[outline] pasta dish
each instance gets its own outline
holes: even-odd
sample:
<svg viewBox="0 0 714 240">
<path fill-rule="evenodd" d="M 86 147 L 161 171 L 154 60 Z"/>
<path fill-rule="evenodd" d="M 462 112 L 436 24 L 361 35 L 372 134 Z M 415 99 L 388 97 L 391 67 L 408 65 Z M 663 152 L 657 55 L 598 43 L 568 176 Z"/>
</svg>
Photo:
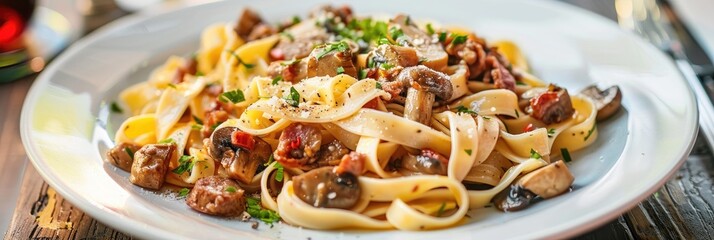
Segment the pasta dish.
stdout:
<svg viewBox="0 0 714 240">
<path fill-rule="evenodd" d="M 107 161 L 130 173 L 129 182 L 146 189 L 176 191 L 191 209 L 210 215 L 256 219 L 270 224 L 280 221 L 291 225 L 314 229 L 382 229 L 423 230 L 445 228 L 463 223 L 470 209 L 493 206 L 506 212 L 520 210 L 543 199 L 553 198 L 568 191 L 575 178 L 567 168 L 571 152 L 587 147 L 599 137 L 596 123 L 614 114 L 620 107 L 621 94 L 616 85 L 603 91 L 594 86 L 572 95 L 564 88 L 544 82 L 533 75 L 526 59 L 516 44 L 509 41 L 487 41 L 469 30 L 416 20 L 402 14 L 388 17 L 363 17 L 354 15 L 349 7 L 322 6 L 315 9 L 304 20 L 296 16 L 278 24 L 265 22 L 256 12 L 246 8 L 235 24 L 221 23 L 206 27 L 200 37 L 200 45 L 192 56 L 172 56 L 145 81 L 125 89 L 111 109 L 131 115 L 116 131 L 114 147 L 107 152 Z"/>
</svg>

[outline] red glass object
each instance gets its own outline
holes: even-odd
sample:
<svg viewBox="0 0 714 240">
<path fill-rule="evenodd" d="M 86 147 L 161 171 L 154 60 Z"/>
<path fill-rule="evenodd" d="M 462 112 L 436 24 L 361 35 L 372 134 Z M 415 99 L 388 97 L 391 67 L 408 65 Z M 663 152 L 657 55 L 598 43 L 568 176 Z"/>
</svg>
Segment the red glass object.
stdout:
<svg viewBox="0 0 714 240">
<path fill-rule="evenodd" d="M 22 48 L 22 34 L 29 22 L 35 7 L 35 0 L 0 0 L 0 52 L 4 52 L 16 50 Z"/>
</svg>

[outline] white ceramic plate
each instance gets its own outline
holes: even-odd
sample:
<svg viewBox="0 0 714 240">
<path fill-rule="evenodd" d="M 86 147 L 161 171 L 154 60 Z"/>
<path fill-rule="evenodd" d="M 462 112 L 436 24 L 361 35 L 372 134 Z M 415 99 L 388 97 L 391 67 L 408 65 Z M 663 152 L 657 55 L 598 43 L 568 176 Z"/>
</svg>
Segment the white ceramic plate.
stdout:
<svg viewBox="0 0 714 240">
<path fill-rule="evenodd" d="M 111 116 L 106 103 L 114 100 L 121 89 L 146 79 L 150 71 L 172 54 L 187 55 L 197 48 L 200 31 L 213 22 L 234 22 L 245 2 L 220 2 L 156 14 L 144 14 L 122 19 L 82 40 L 65 52 L 42 73 L 28 95 L 22 112 L 21 131 L 24 145 L 33 164 L 48 183 L 73 204 L 100 221 L 127 233 L 144 238 L 195 239 L 276 238 L 289 239 L 329 239 L 339 237 L 346 239 L 447 239 L 478 238 L 485 239 L 567 237 L 591 229 L 616 217 L 655 191 L 681 164 L 691 149 L 697 130 L 695 100 L 671 62 L 662 54 L 639 39 L 622 31 L 612 22 L 580 9 L 548 1 L 461 1 L 442 0 L 437 4 L 431 2 L 375 1 L 352 3 L 356 14 L 391 13 L 410 13 L 414 19 L 433 19 L 445 24 L 463 25 L 490 39 L 512 39 L 523 48 L 538 76 L 566 87 L 574 92 L 593 82 L 605 87 L 616 83 L 623 91 L 625 109 L 612 119 L 599 124 L 600 137 L 592 147 L 574 153 L 571 168 L 576 178 L 574 191 L 557 198 L 541 202 L 522 212 L 504 214 L 489 208 L 470 211 L 471 220 L 466 224 L 447 229 L 424 232 L 386 231 L 316 231 L 279 224 L 272 228 L 263 225 L 257 230 L 242 222 L 203 215 L 189 209 L 183 201 L 146 191 L 129 183 L 127 174 L 103 160 L 104 153 L 112 144 L 109 136 L 125 116 Z M 271 1 L 250 1 L 251 6 L 272 22 L 298 14 L 303 15 L 319 1 L 295 2 Z"/>
</svg>

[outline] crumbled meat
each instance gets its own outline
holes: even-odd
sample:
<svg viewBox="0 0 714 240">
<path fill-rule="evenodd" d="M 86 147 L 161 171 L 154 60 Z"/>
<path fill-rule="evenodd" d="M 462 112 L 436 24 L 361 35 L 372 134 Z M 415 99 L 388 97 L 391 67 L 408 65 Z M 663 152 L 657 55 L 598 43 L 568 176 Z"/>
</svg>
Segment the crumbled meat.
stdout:
<svg viewBox="0 0 714 240">
<path fill-rule="evenodd" d="M 134 184 L 146 188 L 157 190 L 163 185 L 168 168 L 168 164 L 175 149 L 175 144 L 150 144 L 144 146 L 135 153 L 134 160 L 131 169 L 130 181 Z"/>
<path fill-rule="evenodd" d="M 187 205 L 193 209 L 200 212 L 212 215 L 223 216 L 240 216 L 246 209 L 245 204 L 244 191 L 237 183 L 232 180 L 223 178 L 216 176 L 210 176 L 198 180 L 189 194 L 186 200 Z"/>
<path fill-rule="evenodd" d="M 134 154 L 139 150 L 141 146 L 131 143 L 123 142 L 110 149 L 107 153 L 107 157 L 108 161 L 117 167 L 128 172 L 131 171 L 132 164 L 134 160 Z"/>
<path fill-rule="evenodd" d="M 494 47 L 489 53 L 485 61 L 486 68 L 489 69 L 485 74 L 483 81 L 487 83 L 492 82 L 494 83 L 496 88 L 505 89 L 509 90 L 514 91 L 516 83 L 516 81 L 514 77 L 509 70 L 505 67 L 504 62 L 507 63 L 507 60 L 497 53 Z"/>
<path fill-rule="evenodd" d="M 535 97 L 530 100 L 530 105 L 527 109 L 527 111 L 532 117 L 541 121 L 546 124 L 557 123 L 561 122 L 571 117 L 574 112 L 570 97 L 566 89 L 555 86 L 551 84 L 548 89 L 548 90 Z"/>
<path fill-rule="evenodd" d="M 238 36 L 247 41 L 251 41 L 255 40 L 272 35 L 277 31 L 268 24 L 264 23 L 260 16 L 254 11 L 245 7 L 238 21 L 234 30 Z"/>
<path fill-rule="evenodd" d="M 284 129 L 279 139 L 279 142 L 274 157 L 276 161 L 280 162 L 283 166 L 290 167 L 300 167 L 309 166 L 314 161 L 314 157 L 320 149 L 322 141 L 322 135 L 319 129 L 311 125 L 299 123 L 292 123 L 291 125 Z"/>
</svg>

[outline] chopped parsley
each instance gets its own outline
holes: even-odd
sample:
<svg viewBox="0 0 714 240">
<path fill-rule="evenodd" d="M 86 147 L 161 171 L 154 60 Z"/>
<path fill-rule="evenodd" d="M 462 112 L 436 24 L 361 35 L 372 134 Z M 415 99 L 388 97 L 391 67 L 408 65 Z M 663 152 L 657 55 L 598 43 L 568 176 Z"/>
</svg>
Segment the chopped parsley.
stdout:
<svg viewBox="0 0 714 240">
<path fill-rule="evenodd" d="M 232 186 L 229 186 L 225 188 L 224 191 L 231 193 L 235 193 L 236 192 L 236 188 Z"/>
<path fill-rule="evenodd" d="M 273 161 L 274 163 L 274 157 L 271 153 L 271 155 L 268 160 L 269 161 L 262 165 L 265 166 L 269 166 Z"/>
<path fill-rule="evenodd" d="M 550 128 L 549 130 L 548 128 L 547 135 L 550 138 L 552 138 L 555 134 L 556 133 L 554 128 Z"/>
<path fill-rule="evenodd" d="M 203 123 L 201 119 L 194 115 L 192 115 L 193 120 L 197 123 L 197 124 L 202 125 Z"/>
<path fill-rule="evenodd" d="M 175 142 L 175 140 L 171 138 L 166 138 L 168 139 L 164 139 L 158 142 L 160 144 L 174 144 Z"/>
<path fill-rule="evenodd" d="M 393 27 L 389 29 L 389 32 L 391 39 L 395 40 L 404 35 L 404 34 L 401 28 Z"/>
<path fill-rule="evenodd" d="M 459 113 L 465 113 L 475 115 L 478 113 L 462 105 L 456 107 L 456 112 Z"/>
<path fill-rule="evenodd" d="M 597 125 L 594 124 L 592 128 L 588 131 L 587 135 L 584 137 L 584 141 L 587 141 L 592 134 L 596 128 Z"/>
<path fill-rule="evenodd" d="M 115 113 L 123 113 L 123 109 L 115 102 L 112 102 L 110 105 L 110 110 Z"/>
<path fill-rule="evenodd" d="M 280 65 L 283 66 L 289 66 L 294 64 L 300 61 L 296 60 L 298 59 L 293 58 L 292 60 L 286 60 L 281 62 Z"/>
<path fill-rule="evenodd" d="M 245 62 L 234 52 L 230 50 L 225 50 L 237 59 L 238 63 L 242 65 L 246 68 L 250 69 L 254 67 L 256 65 L 254 64 L 249 64 Z"/>
<path fill-rule="evenodd" d="M 464 149 L 465 153 L 469 155 L 470 157 L 472 154 L 472 149 L 465 149 L 465 151 Z"/>
<path fill-rule="evenodd" d="M 530 158 L 535 159 L 541 159 L 542 157 L 538 152 L 533 149 L 531 149 L 530 152 L 531 155 Z"/>
<path fill-rule="evenodd" d="M 431 35 L 435 33 L 435 31 L 432 26 L 431 23 L 427 23 L 426 25 L 426 29 L 428 34 Z"/>
<path fill-rule="evenodd" d="M 169 84 L 167 86 L 171 88 L 176 89 L 177 88 L 175 84 L 171 83 L 167 83 Z"/>
<path fill-rule="evenodd" d="M 518 110 L 516 109 L 514 109 L 514 110 L 516 117 L 516 118 L 520 118 L 520 115 Z"/>
<path fill-rule="evenodd" d="M 298 16 L 293 16 L 292 18 L 292 22 L 293 24 L 297 24 L 301 22 L 301 18 Z"/>
<path fill-rule="evenodd" d="M 198 77 L 205 76 L 205 74 L 203 72 L 199 71 L 197 71 L 195 76 Z"/>
<path fill-rule="evenodd" d="M 260 199 L 251 197 L 247 197 L 246 200 L 247 206 L 246 210 L 251 216 L 260 220 L 268 224 L 272 224 L 280 220 L 280 216 L 277 212 L 267 209 L 263 209 L 260 202 Z"/>
<path fill-rule="evenodd" d="M 194 130 L 202 130 L 203 126 L 202 124 L 194 124 L 190 127 Z"/>
<path fill-rule="evenodd" d="M 219 100 L 223 102 L 229 102 L 229 101 L 234 104 L 239 103 L 245 101 L 245 97 L 243 92 L 241 90 L 237 89 L 235 90 L 222 93 L 219 97 Z"/>
<path fill-rule="evenodd" d="M 563 159 L 567 164 L 567 162 L 571 162 L 572 160 L 569 152 L 567 148 L 561 148 L 560 150 L 561 152 L 562 157 L 563 155 Z"/>
<path fill-rule="evenodd" d="M 193 157 L 186 155 L 184 155 L 179 158 L 178 163 L 179 161 L 179 166 L 176 168 L 172 170 L 172 172 L 180 175 L 188 171 L 193 168 L 194 162 L 192 161 Z"/>
<path fill-rule="evenodd" d="M 395 67 L 395 65 L 390 63 L 384 63 L 380 65 L 380 69 L 381 68 L 385 70 L 388 70 L 394 67 Z"/>
<path fill-rule="evenodd" d="M 445 211 L 446 203 L 447 202 L 442 202 L 442 203 L 436 213 L 437 218 L 438 217 L 442 216 Z"/>
<path fill-rule="evenodd" d="M 290 88 L 290 93 L 287 99 L 286 98 L 287 103 L 294 107 L 298 107 L 300 100 L 300 95 L 298 91 L 293 87 Z"/>
<path fill-rule="evenodd" d="M 275 180 L 279 182 L 282 182 L 284 178 L 284 167 L 278 162 L 275 163 L 276 172 L 275 176 Z"/>
<path fill-rule="evenodd" d="M 273 79 L 271 83 L 273 85 L 277 85 L 281 80 L 282 82 L 283 78 L 281 75 L 279 75 L 274 78 Z"/>
<path fill-rule="evenodd" d="M 462 35 L 452 34 L 453 39 L 452 42 L 453 45 L 456 45 L 465 43 L 467 39 L 467 35 Z"/>
<path fill-rule="evenodd" d="M 377 45 L 385 45 L 383 44 L 391 45 L 392 43 L 389 39 L 385 38 L 381 38 L 377 41 Z"/>
<path fill-rule="evenodd" d="M 376 88 L 381 90 L 382 88 L 383 90 L 382 86 L 380 82 L 376 82 L 376 87 L 375 85 Z"/>
<path fill-rule="evenodd" d="M 438 38 L 440 43 L 441 41 L 442 43 L 446 41 L 447 36 L 446 32 L 442 32 L 440 33 L 439 34 Z"/>
<path fill-rule="evenodd" d="M 336 70 L 337 74 L 343 74 L 345 71 L 343 67 L 341 65 L 339 68 L 338 66 Z"/>
<path fill-rule="evenodd" d="M 366 69 L 361 69 L 358 74 L 358 78 L 361 79 L 359 80 L 367 78 L 368 70 Z"/>
<path fill-rule="evenodd" d="M 182 188 L 178 193 L 178 197 L 186 197 L 189 193 L 190 190 L 187 188 Z"/>
<path fill-rule="evenodd" d="M 349 49 L 349 45 L 345 42 L 343 41 L 342 41 L 334 43 L 326 44 L 323 51 L 316 55 L 316 58 L 319 59 L 330 53 L 334 51 L 341 52 L 343 52 Z"/>
<path fill-rule="evenodd" d="M 129 147 L 125 147 L 123 150 L 129 155 L 132 160 L 134 159 L 134 153 Z"/>
</svg>

